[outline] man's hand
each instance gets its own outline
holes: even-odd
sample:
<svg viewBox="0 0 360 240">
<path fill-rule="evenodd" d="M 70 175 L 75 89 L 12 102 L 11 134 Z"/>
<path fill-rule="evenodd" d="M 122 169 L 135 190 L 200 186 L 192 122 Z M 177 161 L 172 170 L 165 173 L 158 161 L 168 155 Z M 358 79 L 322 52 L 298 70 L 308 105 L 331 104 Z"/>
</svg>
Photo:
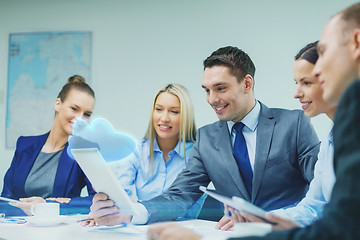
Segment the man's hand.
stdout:
<svg viewBox="0 0 360 240">
<path fill-rule="evenodd" d="M 150 226 L 147 233 L 147 239 L 150 240 L 159 240 L 157 239 L 166 240 L 200 240 L 201 236 L 190 230 L 175 223 L 159 223 Z"/>
<path fill-rule="evenodd" d="M 223 216 L 219 221 L 215 227 L 218 230 L 225 231 L 232 230 L 234 224 L 231 218 L 232 217 L 227 216 Z"/>
<path fill-rule="evenodd" d="M 260 218 L 245 212 L 241 211 L 240 214 L 248 221 L 253 222 L 257 222 L 266 223 L 266 222 L 267 221 L 273 223 L 275 223 L 272 227 L 273 230 L 282 230 L 295 228 L 300 227 L 300 225 L 294 221 L 291 220 L 287 218 L 280 217 L 270 212 L 266 212 L 265 216 L 266 221 L 265 221 L 264 220 Z"/>
<path fill-rule="evenodd" d="M 96 225 L 95 221 L 90 212 L 87 217 L 86 216 L 83 220 L 79 220 L 81 221 L 81 226 L 86 227 L 84 226 L 91 227 L 92 227 Z"/>
<path fill-rule="evenodd" d="M 107 195 L 103 193 L 99 193 L 94 196 L 92 205 L 90 208 L 91 211 L 90 214 L 94 219 L 95 223 L 98 225 L 106 225 L 108 226 L 120 224 L 124 222 L 129 223 L 133 217 L 130 215 L 120 213 L 118 207 L 115 206 L 113 201 L 108 199 L 108 195 Z"/>
<path fill-rule="evenodd" d="M 246 219 L 242 216 L 240 215 L 238 211 L 237 212 L 234 208 L 227 206 L 229 205 L 224 204 L 224 215 L 219 221 L 215 228 L 219 230 L 225 231 L 232 230 L 234 223 L 245 222 L 246 222 Z"/>
<path fill-rule="evenodd" d="M 224 231 L 228 230 L 232 230 L 234 224 L 244 222 L 250 222 L 269 223 L 267 222 L 274 223 L 271 228 L 274 230 L 282 230 L 295 228 L 301 226 L 297 223 L 287 218 L 280 217 L 268 211 L 265 215 L 265 220 L 263 219 L 243 211 L 239 211 L 229 206 L 225 205 L 225 209 L 224 211 L 225 215 L 219 222 L 216 226 L 216 228 Z"/>
</svg>

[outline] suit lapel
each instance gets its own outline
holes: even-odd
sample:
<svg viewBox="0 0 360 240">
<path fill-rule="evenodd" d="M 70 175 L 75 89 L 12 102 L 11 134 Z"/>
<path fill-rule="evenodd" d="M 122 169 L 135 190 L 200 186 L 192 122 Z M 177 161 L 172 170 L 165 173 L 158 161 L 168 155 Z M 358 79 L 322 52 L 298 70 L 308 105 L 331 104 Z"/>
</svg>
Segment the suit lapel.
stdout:
<svg viewBox="0 0 360 240">
<path fill-rule="evenodd" d="M 250 197 L 245 185 L 240 175 L 239 169 L 236 160 L 233 156 L 232 152 L 232 148 L 231 139 L 228 128 L 227 123 L 223 121 L 219 121 L 219 128 L 217 128 L 218 133 L 217 144 L 216 143 L 217 150 L 219 150 L 221 155 L 221 159 L 224 163 L 225 167 L 228 171 L 235 184 L 241 193 L 243 198 L 250 201 Z"/>
<path fill-rule="evenodd" d="M 53 190 L 53 196 L 60 197 L 65 196 L 67 186 L 69 177 L 68 177 L 70 174 L 74 164 L 74 161 L 67 153 L 68 142 L 64 148 L 61 154 L 55 178 Z"/>
<path fill-rule="evenodd" d="M 257 196 L 265 170 L 265 166 L 267 161 L 274 129 L 275 123 L 274 117 L 272 115 L 270 109 L 261 103 L 261 107 L 260 114 L 258 122 L 257 131 L 255 159 L 254 171 L 253 186 L 252 198 L 252 202 L 254 202 Z"/>
</svg>

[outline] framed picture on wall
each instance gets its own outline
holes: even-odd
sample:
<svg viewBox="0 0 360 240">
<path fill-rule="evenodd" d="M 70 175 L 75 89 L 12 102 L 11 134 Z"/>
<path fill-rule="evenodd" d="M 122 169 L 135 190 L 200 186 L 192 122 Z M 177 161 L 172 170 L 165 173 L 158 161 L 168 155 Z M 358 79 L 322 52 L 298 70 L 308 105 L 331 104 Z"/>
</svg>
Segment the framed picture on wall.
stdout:
<svg viewBox="0 0 360 240">
<path fill-rule="evenodd" d="M 6 119 L 6 148 L 10 149 L 15 147 L 16 140 L 19 136 L 34 135 L 40 135 L 50 130 L 54 115 L 54 110 L 53 106 L 58 93 L 69 77 L 76 74 L 84 77 L 90 84 L 91 62 L 92 32 L 31 32 L 29 33 L 10 33 L 9 38 L 8 69 L 7 100 Z"/>
</svg>

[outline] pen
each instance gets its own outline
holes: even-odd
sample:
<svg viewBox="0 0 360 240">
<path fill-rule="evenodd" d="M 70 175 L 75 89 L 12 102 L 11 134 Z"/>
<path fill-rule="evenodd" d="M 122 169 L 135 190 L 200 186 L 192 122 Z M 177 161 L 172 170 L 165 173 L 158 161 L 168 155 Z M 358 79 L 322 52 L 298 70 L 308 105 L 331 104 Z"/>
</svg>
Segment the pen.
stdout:
<svg viewBox="0 0 360 240">
<path fill-rule="evenodd" d="M 85 218 L 87 219 L 82 219 L 75 222 L 84 222 L 94 220 L 94 218 Z"/>
<path fill-rule="evenodd" d="M 12 223 L 19 224 L 23 224 L 27 222 L 28 221 L 23 218 L 2 218 L 1 220 L 0 218 L 0 223 Z"/>
<path fill-rule="evenodd" d="M 123 225 L 123 227 L 127 227 L 128 225 L 129 224 L 125 222 L 121 222 L 121 225 Z"/>
<path fill-rule="evenodd" d="M 87 219 L 83 219 L 76 221 L 77 223 L 82 222 L 84 222 L 94 220 L 94 218 L 85 218 Z M 125 222 L 121 222 L 120 225 L 124 227 L 127 227 L 128 225 L 129 224 Z"/>
<path fill-rule="evenodd" d="M 10 202 L 18 202 L 20 201 L 16 200 L 4 197 L 0 197 L 0 200 Z"/>
</svg>

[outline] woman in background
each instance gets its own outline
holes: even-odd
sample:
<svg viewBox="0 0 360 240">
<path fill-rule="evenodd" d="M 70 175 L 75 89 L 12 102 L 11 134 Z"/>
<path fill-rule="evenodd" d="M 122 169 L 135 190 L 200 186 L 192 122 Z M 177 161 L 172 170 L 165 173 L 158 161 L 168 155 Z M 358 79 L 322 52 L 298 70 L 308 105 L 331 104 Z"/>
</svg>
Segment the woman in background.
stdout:
<svg viewBox="0 0 360 240">
<path fill-rule="evenodd" d="M 54 105 L 55 111 L 55 118 L 50 132 L 39 136 L 18 137 L 15 153 L 11 165 L 4 178 L 4 185 L 1 196 L 14 199 L 19 199 L 20 203 L 12 203 L 16 208 L 10 206 L 6 203 L 1 203 L 0 208 L 0 212 L 10 215 L 24 215 L 24 212 L 29 215 L 31 206 L 36 203 L 42 203 L 48 201 L 53 201 L 61 203 L 61 213 L 88 213 L 92 198 L 95 192 L 92 188 L 90 183 L 79 166 L 75 161 L 67 155 L 68 139 L 72 133 L 73 125 L 76 119 L 81 118 L 88 122 L 92 113 L 95 102 L 95 96 L 94 92 L 81 76 L 76 75 L 69 78 L 67 82 L 59 93 Z M 86 197 L 80 197 L 81 189 L 86 186 L 90 196 Z"/>
<path fill-rule="evenodd" d="M 158 92 L 153 100 L 152 111 L 147 131 L 137 150 L 135 158 L 130 158 L 120 164 L 117 170 L 118 179 L 121 184 L 129 195 L 131 196 L 134 189 L 136 190 L 136 195 L 139 200 L 148 200 L 161 194 L 167 190 L 173 182 L 177 176 L 186 166 L 188 158 L 196 137 L 196 128 L 193 108 L 189 94 L 184 87 L 178 84 L 169 84 Z M 204 200 L 206 196 L 203 195 L 186 214 L 184 217 L 189 218 L 197 218 L 202 206 Z"/>
<path fill-rule="evenodd" d="M 309 189 L 305 197 L 299 204 L 294 207 L 272 211 L 278 215 L 283 216 L 295 221 L 301 225 L 309 225 L 319 217 L 326 203 L 330 201 L 332 190 L 336 180 L 333 165 L 333 159 L 334 149 L 332 139 L 332 129 L 329 134 L 321 141 L 320 149 L 314 171 L 314 178 L 310 184 Z M 316 62 L 318 58 L 317 47 L 317 42 L 307 44 L 295 57 L 294 70 L 294 78 L 297 85 L 294 95 L 300 102 L 306 116 L 310 118 L 317 116 L 323 113 L 333 121 L 336 110 L 336 106 L 329 104 L 323 100 L 322 95 L 323 91 L 320 84 L 319 79 L 312 74 Z M 287 228 L 278 226 L 282 229 Z"/>
</svg>

